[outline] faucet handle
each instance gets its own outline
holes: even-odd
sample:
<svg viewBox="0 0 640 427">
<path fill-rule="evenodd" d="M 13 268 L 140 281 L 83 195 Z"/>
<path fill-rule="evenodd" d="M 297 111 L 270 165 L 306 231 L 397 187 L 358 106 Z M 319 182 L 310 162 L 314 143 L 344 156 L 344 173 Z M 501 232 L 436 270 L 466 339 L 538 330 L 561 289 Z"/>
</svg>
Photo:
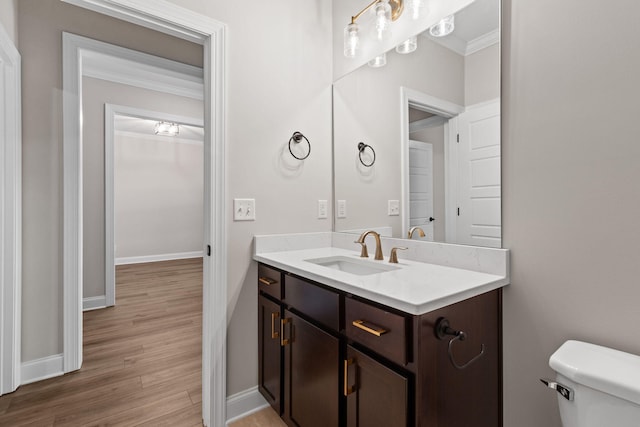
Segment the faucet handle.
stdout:
<svg viewBox="0 0 640 427">
<path fill-rule="evenodd" d="M 389 259 L 389 263 L 398 263 L 397 252 L 397 250 L 405 250 L 409 249 L 406 247 L 393 247 L 391 250 Z"/>
<path fill-rule="evenodd" d="M 360 257 L 364 257 L 367 258 L 368 256 L 368 250 L 365 242 L 356 240 L 356 241 L 353 242 L 361 245 L 361 252 Z"/>
</svg>

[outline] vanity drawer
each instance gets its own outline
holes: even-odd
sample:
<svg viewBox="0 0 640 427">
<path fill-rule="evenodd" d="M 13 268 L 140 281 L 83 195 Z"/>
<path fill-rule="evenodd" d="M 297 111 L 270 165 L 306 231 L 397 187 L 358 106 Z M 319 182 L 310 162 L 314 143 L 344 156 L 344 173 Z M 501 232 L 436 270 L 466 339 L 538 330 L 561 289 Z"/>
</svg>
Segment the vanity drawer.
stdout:
<svg viewBox="0 0 640 427">
<path fill-rule="evenodd" d="M 339 294 L 293 276 L 285 275 L 284 300 L 286 304 L 319 322 L 339 332 L 339 324 L 340 296 Z"/>
<path fill-rule="evenodd" d="M 259 263 L 258 270 L 258 287 L 260 291 L 281 301 L 282 297 L 281 272 Z"/>
<path fill-rule="evenodd" d="M 408 362 L 408 344 L 410 340 L 407 336 L 409 329 L 407 325 L 407 319 L 403 316 L 348 297 L 345 300 L 345 333 L 347 337 L 365 346 L 379 354 L 397 363 L 405 366 Z"/>
</svg>

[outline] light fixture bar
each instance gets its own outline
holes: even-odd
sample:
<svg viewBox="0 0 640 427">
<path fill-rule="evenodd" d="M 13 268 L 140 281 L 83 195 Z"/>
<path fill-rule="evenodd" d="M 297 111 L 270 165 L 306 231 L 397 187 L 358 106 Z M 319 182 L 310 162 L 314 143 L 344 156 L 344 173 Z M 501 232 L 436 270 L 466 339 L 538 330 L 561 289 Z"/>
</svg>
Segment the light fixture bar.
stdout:
<svg viewBox="0 0 640 427">
<path fill-rule="evenodd" d="M 389 4 L 391 7 L 391 15 L 392 21 L 396 21 L 402 13 L 404 8 L 404 0 L 390 0 Z M 381 2 L 383 0 L 375 0 L 368 5 L 358 13 L 351 17 L 351 23 L 355 24 L 357 20 L 363 14 L 370 9 L 377 3 Z"/>
</svg>

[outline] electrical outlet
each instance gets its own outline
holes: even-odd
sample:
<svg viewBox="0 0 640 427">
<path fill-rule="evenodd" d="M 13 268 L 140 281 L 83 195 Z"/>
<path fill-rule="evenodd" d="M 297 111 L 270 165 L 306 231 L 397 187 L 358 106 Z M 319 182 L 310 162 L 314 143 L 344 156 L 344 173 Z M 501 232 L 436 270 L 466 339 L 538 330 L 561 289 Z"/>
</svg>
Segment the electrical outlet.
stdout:
<svg viewBox="0 0 640 427">
<path fill-rule="evenodd" d="M 234 199 L 233 207 L 234 211 L 234 221 L 253 221 L 256 219 L 255 208 L 255 199 Z"/>
<path fill-rule="evenodd" d="M 388 215 L 391 216 L 398 216 L 399 214 L 399 200 L 388 200 Z"/>
<path fill-rule="evenodd" d="M 345 218 L 347 217 L 347 213 L 346 200 L 338 200 L 337 205 L 337 217 L 340 218 Z"/>
<path fill-rule="evenodd" d="M 318 200 L 318 219 L 327 219 L 328 217 L 328 201 L 326 200 Z"/>
</svg>

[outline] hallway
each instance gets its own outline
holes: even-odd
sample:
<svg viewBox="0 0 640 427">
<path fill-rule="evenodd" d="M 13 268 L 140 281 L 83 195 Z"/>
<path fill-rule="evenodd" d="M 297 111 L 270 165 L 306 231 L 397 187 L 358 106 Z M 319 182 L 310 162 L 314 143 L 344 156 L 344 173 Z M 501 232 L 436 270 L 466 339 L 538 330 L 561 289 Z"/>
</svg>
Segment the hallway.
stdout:
<svg viewBox="0 0 640 427">
<path fill-rule="evenodd" d="M 117 266 L 116 307 L 84 312 L 84 360 L 82 369 L 73 373 L 20 387 L 16 392 L 0 397 L 0 426 L 69 426 L 98 425 L 201 426 L 202 258 Z"/>
</svg>

